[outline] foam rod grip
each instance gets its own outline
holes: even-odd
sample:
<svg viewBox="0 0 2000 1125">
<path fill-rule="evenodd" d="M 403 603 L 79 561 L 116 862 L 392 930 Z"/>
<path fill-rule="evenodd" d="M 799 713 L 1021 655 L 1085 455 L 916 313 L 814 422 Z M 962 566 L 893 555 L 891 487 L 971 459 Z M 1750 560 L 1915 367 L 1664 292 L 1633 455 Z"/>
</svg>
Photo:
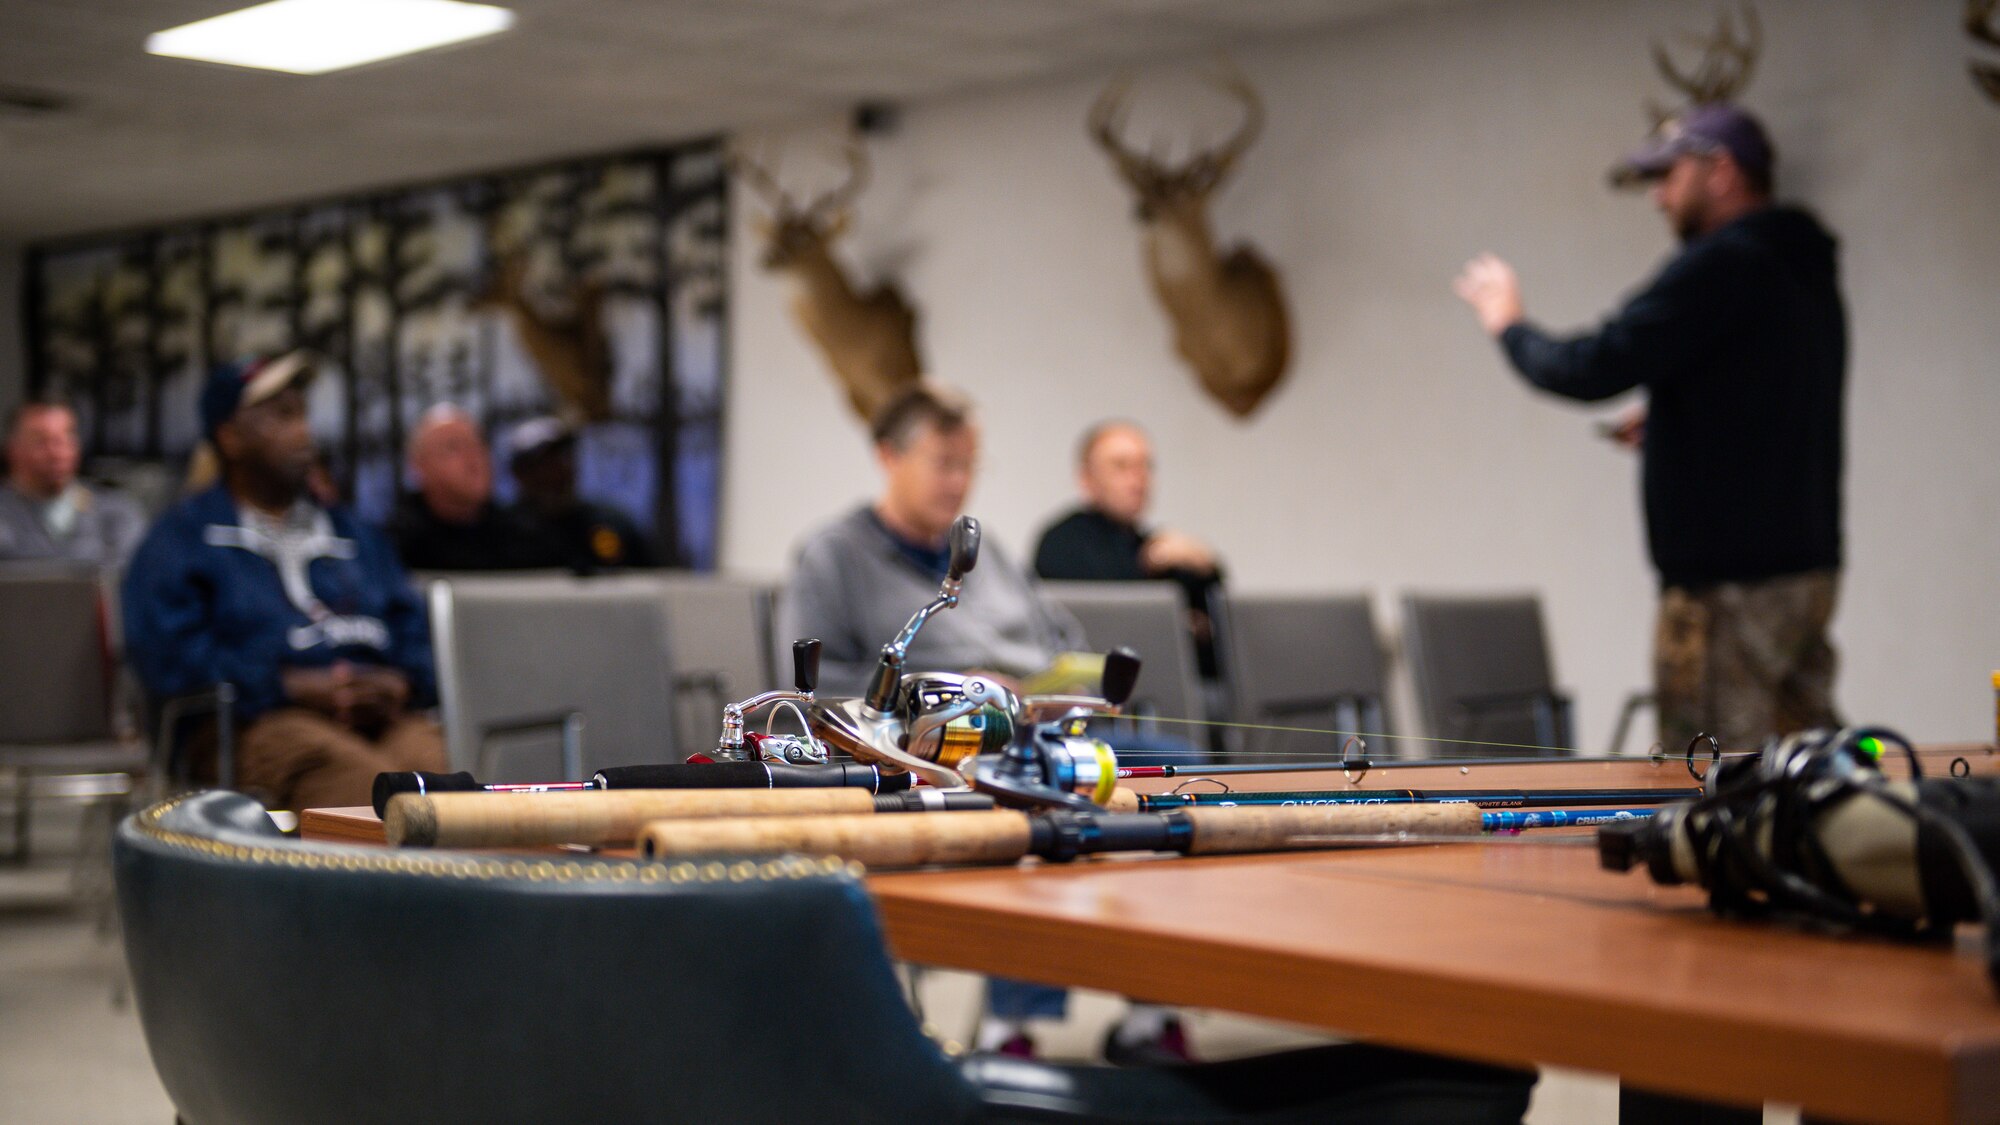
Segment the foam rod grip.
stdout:
<svg viewBox="0 0 2000 1125">
<path fill-rule="evenodd" d="M 392 845 L 423 847 L 533 847 L 569 844 L 600 846 L 630 844 L 647 822 L 671 819 L 874 812 L 874 796 L 859 788 L 802 789 L 634 790 L 542 793 L 485 793 L 399 794 L 390 801 L 384 821 L 385 835 Z"/>
<path fill-rule="evenodd" d="M 1029 816 L 1019 812 L 1001 810 L 986 812 L 960 812 L 949 815 L 869 816 L 825 816 L 657 822 L 644 827 L 640 835 L 640 851 L 648 858 L 665 860 L 725 856 L 765 856 L 789 853 L 837 856 L 876 867 L 901 867 L 940 864 L 962 865 L 1011 863 L 1027 855 L 1031 838 Z"/>
<path fill-rule="evenodd" d="M 1391 835 L 1395 834 L 1473 836 L 1481 834 L 1481 809 L 1471 804 L 1410 805 L 1230 806 L 1182 809 L 1192 822 L 1192 838 L 1187 854 L 1211 854 L 1317 848 L 1330 845 L 1323 837 Z"/>
</svg>

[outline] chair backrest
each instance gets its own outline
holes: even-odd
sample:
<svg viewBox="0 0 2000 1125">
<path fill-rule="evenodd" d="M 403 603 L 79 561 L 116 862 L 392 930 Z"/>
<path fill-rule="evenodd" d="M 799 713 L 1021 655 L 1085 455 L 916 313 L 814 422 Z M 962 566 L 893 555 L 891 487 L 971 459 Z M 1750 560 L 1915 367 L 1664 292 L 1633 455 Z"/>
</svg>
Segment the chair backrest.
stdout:
<svg viewBox="0 0 2000 1125">
<path fill-rule="evenodd" d="M 132 989 L 155 1067 L 180 1116 L 192 1125 L 406 1121 L 446 1125 L 508 1121 L 645 1122 L 966 1121 L 978 1095 L 921 1032 L 899 993 L 873 909 L 856 877 L 836 862 L 797 859 L 706 865 L 402 851 L 296 842 L 280 838 L 254 800 L 214 791 L 149 808 L 121 824 L 113 853 Z"/>
<path fill-rule="evenodd" d="M 1217 630 L 1225 644 L 1224 661 L 1235 719 L 1238 723 L 1387 733 L 1385 664 L 1374 623 L 1369 595 L 1248 595 L 1224 593 L 1216 602 Z M 1292 758 L 1339 753 L 1341 738 L 1247 731 L 1239 750 L 1246 753 L 1268 752 Z"/>
<path fill-rule="evenodd" d="M 1132 714 L 1201 721 L 1207 718 L 1198 680 L 1197 664 L 1180 587 L 1171 582 L 1050 582 L 1041 583 L 1043 593 L 1077 618 L 1092 649 L 1098 652 L 1121 646 L 1133 648 L 1143 661 L 1137 688 L 1127 709 Z"/>
<path fill-rule="evenodd" d="M 673 653 L 673 668 L 682 716 L 678 730 L 682 752 L 703 751 L 717 736 L 722 705 L 774 688 L 791 686 L 789 665 L 780 673 L 772 667 L 771 625 L 774 590 L 769 583 L 738 577 L 675 573 L 662 579 Z"/>
<path fill-rule="evenodd" d="M 1565 738 L 1538 595 L 1532 593 L 1474 596 L 1408 594 L 1403 598 L 1403 641 L 1412 677 L 1432 737 L 1517 744 L 1511 747 L 1450 746 L 1437 748 L 1441 755 L 1518 755 L 1524 746 L 1550 746 Z"/>
<path fill-rule="evenodd" d="M 52 564 L 8 564 L 0 567 L 0 744 L 44 744 L 98 741 L 112 737 L 111 680 L 100 578 L 95 568 Z"/>
<path fill-rule="evenodd" d="M 453 768 L 469 770 L 487 781 L 556 779 L 562 772 L 559 731 L 565 716 L 582 715 L 582 776 L 607 766 L 661 762 L 673 754 L 675 709 L 666 607 L 657 581 L 649 578 L 496 578 L 435 580 L 428 591 L 447 747 Z"/>
</svg>

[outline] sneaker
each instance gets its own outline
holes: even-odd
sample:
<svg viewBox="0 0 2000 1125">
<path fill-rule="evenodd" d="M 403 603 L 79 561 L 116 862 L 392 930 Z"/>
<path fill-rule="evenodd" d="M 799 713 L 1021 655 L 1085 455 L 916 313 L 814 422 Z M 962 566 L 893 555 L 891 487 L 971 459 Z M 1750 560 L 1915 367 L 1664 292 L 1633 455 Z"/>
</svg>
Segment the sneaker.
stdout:
<svg viewBox="0 0 2000 1125">
<path fill-rule="evenodd" d="M 1108 1064 L 1116 1066 L 1156 1066 L 1189 1064 L 1194 1062 L 1182 1021 L 1177 1018 L 1170 1018 L 1157 1036 L 1131 1043 L 1121 1040 L 1117 1024 L 1108 1032 L 1103 1047 L 1103 1055 Z"/>
<path fill-rule="evenodd" d="M 993 1052 L 999 1055 L 1025 1059 L 1033 1059 L 1037 1057 L 1036 1045 L 1033 1039 L 1024 1033 L 1017 1033 L 1001 1043 Z"/>
</svg>

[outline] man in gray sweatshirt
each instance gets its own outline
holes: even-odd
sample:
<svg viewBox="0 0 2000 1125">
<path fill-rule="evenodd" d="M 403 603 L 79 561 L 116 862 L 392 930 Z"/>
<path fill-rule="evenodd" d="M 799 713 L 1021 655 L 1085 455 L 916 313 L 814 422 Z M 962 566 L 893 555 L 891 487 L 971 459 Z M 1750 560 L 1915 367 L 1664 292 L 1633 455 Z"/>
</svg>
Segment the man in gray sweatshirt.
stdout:
<svg viewBox="0 0 2000 1125">
<path fill-rule="evenodd" d="M 912 614 L 935 597 L 948 563 L 947 536 L 972 487 L 981 435 L 968 401 L 951 390 L 921 384 L 897 397 L 877 416 L 872 431 L 886 486 L 878 499 L 855 510 L 807 538 L 779 610 L 778 640 L 786 648 L 794 638 L 817 637 L 823 642 L 820 690 L 829 695 L 861 695 L 883 644 L 894 638 Z M 959 606 L 930 620 L 909 650 L 907 667 L 912 671 L 982 672 L 1017 681 L 1044 668 L 1061 652 L 1085 647 L 1081 629 L 1067 612 L 1043 599 L 1027 575 L 990 537 L 983 543 L 977 567 L 965 578 Z"/>
</svg>

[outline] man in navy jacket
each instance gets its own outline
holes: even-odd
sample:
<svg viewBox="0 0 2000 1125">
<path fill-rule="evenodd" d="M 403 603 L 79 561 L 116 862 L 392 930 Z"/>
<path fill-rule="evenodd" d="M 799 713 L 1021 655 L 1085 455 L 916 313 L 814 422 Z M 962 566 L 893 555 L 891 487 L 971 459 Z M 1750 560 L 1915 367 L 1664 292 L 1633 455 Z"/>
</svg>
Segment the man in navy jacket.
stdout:
<svg viewBox="0 0 2000 1125">
<path fill-rule="evenodd" d="M 276 807 L 296 809 L 367 804 L 374 775 L 383 770 L 447 768 L 438 725 L 412 712 L 435 702 L 433 663 L 425 615 L 386 539 L 344 510 L 322 508 L 305 485 L 317 453 L 307 423 L 304 385 L 311 371 L 302 352 L 278 358 L 220 369 L 206 384 L 201 402 L 205 430 L 222 465 L 222 483 L 172 508 L 147 535 L 129 567 L 123 598 L 129 656 L 148 690 L 158 697 L 186 693 L 227 681 L 238 690 L 238 784 Z"/>
</svg>

